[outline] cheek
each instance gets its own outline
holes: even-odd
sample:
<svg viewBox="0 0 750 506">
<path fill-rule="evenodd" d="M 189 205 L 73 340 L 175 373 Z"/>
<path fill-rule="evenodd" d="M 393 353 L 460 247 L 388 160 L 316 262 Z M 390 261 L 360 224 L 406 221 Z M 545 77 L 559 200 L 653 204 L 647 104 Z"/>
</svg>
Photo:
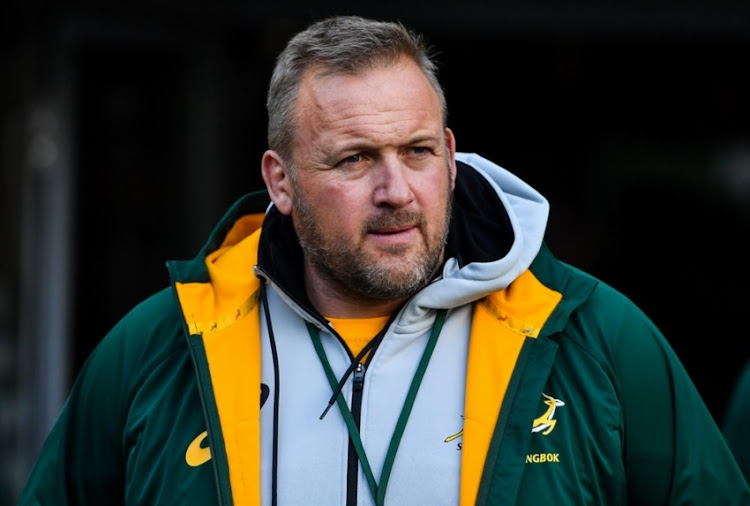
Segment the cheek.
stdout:
<svg viewBox="0 0 750 506">
<path fill-rule="evenodd" d="M 451 182 L 447 175 L 447 170 L 442 176 L 437 174 L 421 180 L 420 184 L 413 186 L 415 194 L 420 205 L 424 213 L 433 219 L 442 216 L 446 212 L 448 199 L 451 189 Z"/>
<path fill-rule="evenodd" d="M 315 207 L 317 215 L 322 225 L 328 229 L 329 233 L 335 236 L 347 236 L 361 227 L 361 217 L 366 206 L 366 202 L 364 197 L 359 197 L 353 192 L 328 192 L 313 203 Z"/>
</svg>

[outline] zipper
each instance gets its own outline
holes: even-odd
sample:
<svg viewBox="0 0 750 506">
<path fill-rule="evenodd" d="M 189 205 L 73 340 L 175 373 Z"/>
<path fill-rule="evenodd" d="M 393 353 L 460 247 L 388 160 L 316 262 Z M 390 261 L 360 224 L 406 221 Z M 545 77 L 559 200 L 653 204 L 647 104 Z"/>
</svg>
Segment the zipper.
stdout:
<svg viewBox="0 0 750 506">
<path fill-rule="evenodd" d="M 172 296 L 180 308 L 180 318 L 181 324 L 186 340 L 196 380 L 198 384 L 198 390 L 203 417 L 206 424 L 207 436 L 209 448 L 213 449 L 219 447 L 215 443 L 212 417 L 210 416 L 208 406 L 208 399 L 213 397 L 213 392 L 206 392 L 207 386 L 207 382 L 202 373 L 202 368 L 199 364 L 199 358 L 196 353 L 202 355 L 201 362 L 207 368 L 207 361 L 205 358 L 205 351 L 201 337 L 192 335 L 183 315 L 181 302 L 175 286 L 176 282 L 173 276 L 173 262 L 168 260 L 167 265 L 170 281 Z M 218 506 L 225 504 L 224 497 L 224 491 L 217 458 L 214 452 L 210 462 L 213 472 L 214 483 L 216 488 Z"/>
<path fill-rule="evenodd" d="M 354 446 L 350 438 L 348 453 L 347 484 L 347 506 L 357 506 L 359 460 Z M 362 396 L 366 368 L 360 361 L 353 373 L 353 384 L 351 404 L 351 412 L 358 431 L 360 427 Z"/>
<path fill-rule="evenodd" d="M 350 360 L 354 361 L 355 357 L 351 351 L 345 341 L 330 325 L 330 323 L 313 309 L 303 303 L 293 296 L 291 292 L 277 282 L 275 278 L 269 275 L 263 267 L 255 264 L 254 271 L 257 277 L 265 280 L 274 286 L 283 298 L 288 299 L 287 304 L 291 306 L 296 306 L 306 314 L 311 320 L 319 323 L 321 327 L 332 333 L 335 337 L 342 345 Z"/>
<path fill-rule="evenodd" d="M 313 309 L 299 301 L 293 294 L 282 285 L 278 283 L 274 277 L 270 276 L 263 267 L 255 264 L 254 269 L 255 276 L 271 284 L 276 288 L 278 292 L 290 307 L 298 307 L 312 320 L 318 322 L 321 326 L 329 331 L 332 331 L 328 321 L 320 315 Z M 335 331 L 334 333 L 341 343 L 345 343 Z M 354 358 L 349 351 L 350 358 Z"/>
<path fill-rule="evenodd" d="M 188 336 L 188 346 L 191 353 L 194 369 L 197 377 L 198 385 L 198 390 L 207 431 L 208 447 L 212 449 L 218 448 L 218 444 L 215 444 L 212 418 L 209 414 L 207 403 L 207 398 L 213 394 L 205 391 L 207 388 L 206 381 L 200 371 L 200 367 L 197 362 L 194 350 L 194 346 L 199 346 L 202 350 L 202 342 L 198 342 L 199 337 Z M 221 473 L 218 463 L 218 458 L 214 450 L 212 456 L 210 464 L 212 468 L 217 495 L 217 505 L 221 505 L 225 504 L 224 497 L 224 488 L 222 485 Z"/>
</svg>

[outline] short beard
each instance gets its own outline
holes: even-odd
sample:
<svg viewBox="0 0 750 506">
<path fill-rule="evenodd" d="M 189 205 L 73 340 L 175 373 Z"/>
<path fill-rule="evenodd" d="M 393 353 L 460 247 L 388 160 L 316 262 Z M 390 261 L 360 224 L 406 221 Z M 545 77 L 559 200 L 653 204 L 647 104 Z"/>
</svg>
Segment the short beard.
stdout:
<svg viewBox="0 0 750 506">
<path fill-rule="evenodd" d="M 293 204 L 295 219 L 295 226 L 301 247 L 309 261 L 330 281 L 336 284 L 340 291 L 361 298 L 384 301 L 404 299 L 414 294 L 431 280 L 439 264 L 447 240 L 452 208 L 452 191 L 449 189 L 445 196 L 446 202 L 446 213 L 442 229 L 432 237 L 424 237 L 426 248 L 425 254 L 420 256 L 415 255 L 398 258 L 399 246 L 385 253 L 391 253 L 394 263 L 383 266 L 371 262 L 363 263 L 363 254 L 355 245 L 347 244 L 342 245 L 325 237 L 310 205 L 301 195 L 300 188 L 295 188 Z M 365 230 L 408 222 L 414 223 L 422 229 L 425 225 L 423 214 L 394 211 L 366 224 Z"/>
</svg>

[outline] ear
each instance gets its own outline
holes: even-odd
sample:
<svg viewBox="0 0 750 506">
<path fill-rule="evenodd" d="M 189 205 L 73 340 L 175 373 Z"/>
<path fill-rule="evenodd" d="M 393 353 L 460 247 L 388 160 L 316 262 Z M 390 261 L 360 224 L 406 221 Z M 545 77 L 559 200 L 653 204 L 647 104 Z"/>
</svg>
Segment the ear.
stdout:
<svg viewBox="0 0 750 506">
<path fill-rule="evenodd" d="M 455 183 L 457 168 L 455 158 L 456 148 L 456 144 L 455 137 L 451 129 L 445 127 L 445 133 L 446 147 L 450 169 L 451 184 L 451 188 L 455 190 Z"/>
<path fill-rule="evenodd" d="M 281 213 L 287 215 L 291 214 L 293 190 L 290 178 L 287 172 L 286 164 L 276 151 L 268 150 L 263 154 L 262 161 L 262 176 L 267 188 L 269 195 L 277 208 Z"/>
</svg>

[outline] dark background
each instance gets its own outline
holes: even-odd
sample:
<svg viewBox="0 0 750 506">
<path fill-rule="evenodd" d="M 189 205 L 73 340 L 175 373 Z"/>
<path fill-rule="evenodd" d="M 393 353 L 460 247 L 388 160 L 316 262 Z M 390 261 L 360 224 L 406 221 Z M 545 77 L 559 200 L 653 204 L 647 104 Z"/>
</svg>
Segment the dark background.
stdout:
<svg viewBox="0 0 750 506">
<path fill-rule="evenodd" d="M 70 380 L 101 337 L 133 305 L 167 283 L 166 259 L 193 257 L 226 207 L 239 195 L 262 186 L 259 161 L 265 147 L 265 91 L 275 56 L 289 37 L 317 17 L 333 13 L 351 13 L 401 21 L 424 34 L 437 51 L 458 151 L 475 151 L 516 173 L 543 193 L 552 203 L 547 240 L 558 257 L 593 273 L 626 293 L 652 317 L 680 356 L 715 417 L 720 422 L 733 379 L 750 353 L 745 321 L 750 271 L 746 257 L 750 238 L 750 76 L 750 7 L 723 1 L 687 6 L 683 3 L 617 2 L 594 7 L 585 2 L 494 3 L 472 0 L 458 3 L 434 2 L 420 6 L 399 3 L 275 2 L 259 6 L 242 2 L 97 4 L 37 2 L 17 3 L 4 19 L 0 100 L 2 119 L 3 246 L 0 271 L 9 287 L 20 288 L 21 198 L 15 190 L 23 172 L 24 137 L 18 133 L 35 107 L 53 98 L 64 104 L 73 208 L 71 287 L 67 292 L 72 310 L 70 357 Z M 19 324 L 6 316 L 6 327 L 12 337 Z"/>
</svg>

